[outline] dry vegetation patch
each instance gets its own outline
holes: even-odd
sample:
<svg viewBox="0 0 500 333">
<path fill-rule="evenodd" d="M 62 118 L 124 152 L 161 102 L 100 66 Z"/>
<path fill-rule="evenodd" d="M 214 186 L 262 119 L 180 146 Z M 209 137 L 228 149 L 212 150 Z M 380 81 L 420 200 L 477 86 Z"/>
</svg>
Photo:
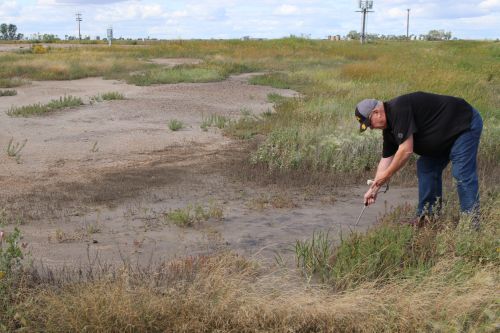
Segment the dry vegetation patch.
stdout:
<svg viewBox="0 0 500 333">
<path fill-rule="evenodd" d="M 170 263 L 153 271 L 136 271 L 126 268 L 94 281 L 60 286 L 22 290 L 30 296 L 18 306 L 17 325 L 31 330 L 59 332 L 88 330 L 95 331 L 208 332 L 253 332 L 257 330 L 280 332 L 383 332 L 428 330 L 435 331 L 493 329 L 495 313 L 499 309 L 495 305 L 495 277 L 489 269 L 480 269 L 461 281 L 452 283 L 443 279 L 454 266 L 452 261 L 442 262 L 433 275 L 422 279 L 391 282 L 381 287 L 369 283 L 339 294 L 319 285 L 308 285 L 297 279 L 294 273 L 277 269 L 267 273 L 254 263 L 233 254 L 229 253 L 211 257 L 189 258 Z"/>
</svg>

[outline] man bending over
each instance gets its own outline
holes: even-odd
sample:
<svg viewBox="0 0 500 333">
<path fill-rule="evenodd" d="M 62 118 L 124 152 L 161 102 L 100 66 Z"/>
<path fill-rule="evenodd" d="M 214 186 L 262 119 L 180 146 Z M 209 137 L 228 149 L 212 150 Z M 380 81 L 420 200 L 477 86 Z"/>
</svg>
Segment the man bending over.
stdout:
<svg viewBox="0 0 500 333">
<path fill-rule="evenodd" d="M 364 196 L 365 205 L 373 204 L 376 200 L 378 191 L 383 184 L 387 183 L 392 176 L 405 165 L 413 153 L 420 155 L 417 162 L 418 187 L 419 191 L 418 214 L 419 219 L 439 208 L 442 196 L 442 172 L 451 160 L 453 176 L 456 180 L 461 212 L 471 214 L 472 228 L 479 229 L 479 204 L 477 162 L 477 155 L 483 123 L 479 112 L 463 99 L 455 97 L 422 92 L 416 92 L 397 97 L 384 103 L 375 99 L 365 99 L 356 105 L 355 115 L 360 124 L 360 131 L 364 132 L 367 128 L 383 130 L 383 148 L 382 157 L 378 165 L 374 182 Z"/>
</svg>

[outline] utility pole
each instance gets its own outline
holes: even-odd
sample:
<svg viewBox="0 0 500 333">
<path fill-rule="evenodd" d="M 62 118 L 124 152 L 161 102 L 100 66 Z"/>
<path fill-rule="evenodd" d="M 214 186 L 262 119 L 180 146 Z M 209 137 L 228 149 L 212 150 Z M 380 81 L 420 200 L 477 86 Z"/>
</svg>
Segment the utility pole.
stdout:
<svg viewBox="0 0 500 333">
<path fill-rule="evenodd" d="M 406 33 L 407 37 L 407 40 L 409 40 L 409 22 L 410 12 L 410 8 L 408 8 L 407 11 L 407 35 Z"/>
<path fill-rule="evenodd" d="M 360 39 L 361 44 L 364 44 L 366 41 L 366 16 L 368 12 L 372 12 L 374 11 L 369 10 L 373 8 L 373 1 L 371 0 L 360 0 L 359 2 L 359 6 L 360 10 L 356 12 L 361 12 L 362 14 L 362 29 Z"/>
<path fill-rule="evenodd" d="M 79 40 L 81 41 L 80 23 L 82 20 L 81 13 L 76 13 L 76 20 L 78 23 L 78 32 Z"/>
<path fill-rule="evenodd" d="M 113 29 L 111 25 L 107 30 L 107 37 L 108 41 L 108 45 L 110 48 L 112 44 L 113 34 Z"/>
</svg>

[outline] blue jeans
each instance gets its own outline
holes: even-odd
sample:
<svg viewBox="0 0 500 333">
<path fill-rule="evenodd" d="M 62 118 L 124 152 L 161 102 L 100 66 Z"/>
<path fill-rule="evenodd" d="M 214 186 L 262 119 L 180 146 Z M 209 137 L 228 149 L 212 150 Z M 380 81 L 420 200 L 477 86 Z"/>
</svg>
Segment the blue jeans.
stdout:
<svg viewBox="0 0 500 333">
<path fill-rule="evenodd" d="M 477 172 L 477 155 L 483 124 L 482 119 L 478 111 L 474 109 L 470 129 L 462 133 L 455 141 L 448 156 L 436 157 L 421 156 L 417 162 L 417 171 L 419 187 L 419 193 L 418 216 L 427 213 L 432 213 L 433 209 L 439 209 L 442 196 L 442 172 L 449 162 L 452 161 L 452 174 L 456 181 L 461 210 L 463 212 L 477 214 L 479 209 L 478 177 Z"/>
</svg>

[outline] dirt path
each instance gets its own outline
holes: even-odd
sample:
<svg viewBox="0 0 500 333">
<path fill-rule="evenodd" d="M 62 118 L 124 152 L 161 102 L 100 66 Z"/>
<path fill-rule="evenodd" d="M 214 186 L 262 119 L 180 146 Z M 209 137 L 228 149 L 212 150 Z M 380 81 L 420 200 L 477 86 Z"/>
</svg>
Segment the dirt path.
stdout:
<svg viewBox="0 0 500 333">
<path fill-rule="evenodd" d="M 310 237 L 313 231 L 331 228 L 331 234 L 336 238 L 341 230 L 348 233 L 360 213 L 362 188 L 329 190 L 323 187 L 295 187 L 263 186 L 251 181 L 241 181 L 227 172 L 246 157 L 249 143 L 230 140 L 214 128 L 204 132 L 200 127 L 203 117 L 213 114 L 238 117 L 243 109 L 258 114 L 273 108 L 265 96 L 272 92 L 294 97 L 295 92 L 247 84 L 248 74 L 231 77 L 225 81 L 216 83 L 160 85 L 148 87 L 131 86 L 121 82 L 94 78 L 72 81 L 42 81 L 18 88 L 18 96 L 0 98 L 0 145 L 5 147 L 11 138 L 16 142 L 27 141 L 18 161 L 4 154 L 0 155 L 0 201 L 6 212 L 22 217 L 26 223 L 20 226 L 31 257 L 48 265 L 84 263 L 97 255 L 101 260 L 114 262 L 124 260 L 143 263 L 153 260 L 206 252 L 216 247 L 228 247 L 249 254 L 271 258 L 276 251 L 288 251 L 297 239 Z M 5 114 L 10 107 L 50 101 L 64 95 L 82 96 L 86 105 L 40 117 L 12 118 Z M 181 228 L 166 222 L 165 213 L 194 204 L 206 206 L 215 205 L 224 211 L 223 221 L 211 219 L 191 228 Z M 393 188 L 384 198 L 393 204 L 414 200 L 415 190 Z M 91 97 L 109 91 L 122 92 L 127 100 L 87 104 Z M 368 227 L 385 208 L 382 201 L 367 210 L 360 224 L 360 228 Z M 186 128 L 176 132 L 170 131 L 167 124 L 173 118 L 186 123 Z"/>
</svg>

